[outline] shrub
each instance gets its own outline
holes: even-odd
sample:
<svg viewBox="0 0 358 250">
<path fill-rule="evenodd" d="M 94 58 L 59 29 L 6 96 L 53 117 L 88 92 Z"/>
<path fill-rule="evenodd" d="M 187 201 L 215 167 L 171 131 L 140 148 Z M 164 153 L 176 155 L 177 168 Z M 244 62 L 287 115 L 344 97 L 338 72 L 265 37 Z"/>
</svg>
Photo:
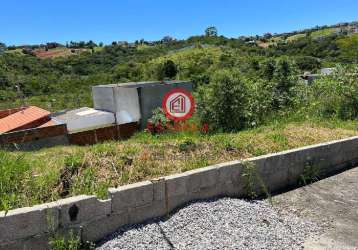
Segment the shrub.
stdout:
<svg viewBox="0 0 358 250">
<path fill-rule="evenodd" d="M 90 249 L 94 249 L 94 245 L 89 243 L 87 244 L 83 244 L 83 247 L 81 244 L 80 238 L 73 233 L 73 231 L 70 231 L 68 236 L 66 236 L 66 237 L 62 235 L 56 234 L 50 237 L 49 244 L 51 250 L 71 250 Z"/>
<path fill-rule="evenodd" d="M 168 124 L 170 121 L 166 116 L 161 108 L 154 109 L 152 117 L 148 120 L 147 125 L 147 130 L 153 134 L 160 133 L 164 132 L 168 128 Z"/>
<path fill-rule="evenodd" d="M 172 60 L 168 60 L 158 65 L 156 71 L 156 76 L 158 80 L 173 79 L 174 79 L 178 72 L 177 67 L 173 61 Z"/>
<path fill-rule="evenodd" d="M 293 105 L 294 91 L 294 87 L 298 84 L 297 69 L 286 59 L 280 59 L 276 64 L 276 68 L 274 73 L 272 82 L 273 92 L 273 100 L 272 104 L 274 109 L 277 110 Z"/>
<path fill-rule="evenodd" d="M 342 119 L 358 119 L 358 66 L 345 67 L 341 66 L 337 66 L 335 71 L 330 75 L 323 76 L 322 78 L 315 81 L 310 88 L 312 92 L 311 101 L 311 110 L 320 116 L 327 117 L 336 117 Z"/>
<path fill-rule="evenodd" d="M 249 127 L 255 127 L 261 124 L 265 119 L 272 111 L 272 106 L 273 94 L 272 85 L 268 84 L 268 82 L 264 80 L 260 79 L 256 79 L 254 80 L 250 80 L 247 85 L 249 89 L 248 96 L 248 105 L 247 110 L 248 108 L 247 114 L 246 112 L 247 123 Z"/>
<path fill-rule="evenodd" d="M 205 87 L 200 87 L 198 90 L 198 106 L 197 108 L 200 119 L 203 123 L 208 123 L 211 128 L 215 130 L 230 131 L 235 131 L 243 129 L 246 124 L 246 120 L 248 101 L 248 89 L 238 72 L 234 71 L 223 70 L 214 74 L 211 83 Z"/>
<path fill-rule="evenodd" d="M 308 56 L 297 56 L 295 60 L 298 67 L 301 71 L 308 71 L 313 72 L 317 70 L 321 67 L 321 63 L 319 59 L 314 57 Z"/>
</svg>

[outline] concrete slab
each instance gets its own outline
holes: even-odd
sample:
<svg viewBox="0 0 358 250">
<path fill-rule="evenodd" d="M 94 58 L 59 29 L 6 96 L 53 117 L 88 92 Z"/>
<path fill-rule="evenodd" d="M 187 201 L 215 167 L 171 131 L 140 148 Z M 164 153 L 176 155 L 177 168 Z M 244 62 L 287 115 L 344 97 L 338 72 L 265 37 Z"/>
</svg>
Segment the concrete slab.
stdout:
<svg viewBox="0 0 358 250">
<path fill-rule="evenodd" d="M 339 174 L 289 192 L 278 195 L 273 198 L 274 205 L 284 212 L 294 213 L 301 217 L 314 221 L 325 227 L 324 233 L 315 238 L 308 239 L 305 243 L 305 249 L 358 249 L 358 166 L 354 168 Z"/>
</svg>

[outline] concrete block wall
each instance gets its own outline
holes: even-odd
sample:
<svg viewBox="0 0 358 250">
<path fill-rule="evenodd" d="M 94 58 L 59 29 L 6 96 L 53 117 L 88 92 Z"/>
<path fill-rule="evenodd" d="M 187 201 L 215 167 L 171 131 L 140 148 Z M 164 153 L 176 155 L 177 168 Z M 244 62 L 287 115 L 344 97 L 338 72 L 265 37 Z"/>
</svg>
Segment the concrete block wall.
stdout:
<svg viewBox="0 0 358 250">
<path fill-rule="evenodd" d="M 358 165 L 358 136 L 350 138 L 252 158 L 242 161 L 232 161 L 161 178 L 109 189 L 109 198 L 105 200 L 99 200 L 94 196 L 82 195 L 27 208 L 22 208 L 0 213 L 0 249 L 48 249 L 48 237 L 55 232 L 67 232 L 71 230 L 77 234 L 83 242 L 89 241 L 94 242 L 117 230 L 121 226 L 143 222 L 149 219 L 165 216 L 174 210 L 186 204 L 191 201 L 221 196 L 245 197 L 249 194 L 247 174 L 250 170 L 254 177 L 252 185 L 257 194 L 265 194 L 263 187 L 270 192 L 275 192 L 297 184 L 303 174 L 306 167 L 311 166 L 317 168 L 322 176 L 350 167 Z"/>
</svg>

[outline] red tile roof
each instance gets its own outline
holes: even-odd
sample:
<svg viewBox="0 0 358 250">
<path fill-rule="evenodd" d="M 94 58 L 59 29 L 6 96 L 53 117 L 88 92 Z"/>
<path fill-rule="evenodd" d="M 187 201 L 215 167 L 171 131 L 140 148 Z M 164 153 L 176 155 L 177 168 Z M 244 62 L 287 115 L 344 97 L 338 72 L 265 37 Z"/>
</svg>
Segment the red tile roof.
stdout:
<svg viewBox="0 0 358 250">
<path fill-rule="evenodd" d="M 39 127 L 39 128 L 52 126 L 57 125 L 53 120 L 49 120 L 49 121 L 37 127 Z"/>
<path fill-rule="evenodd" d="M 2 110 L 0 110 L 0 119 L 1 119 L 12 114 L 20 111 L 24 109 L 26 109 L 26 107 L 19 107 L 21 108 L 17 108 Z"/>
<path fill-rule="evenodd" d="M 0 119 L 0 134 L 3 133 L 10 132 L 18 130 L 31 128 L 36 127 L 50 120 L 50 112 L 46 110 L 34 106 L 30 106 L 25 109 Z"/>
</svg>

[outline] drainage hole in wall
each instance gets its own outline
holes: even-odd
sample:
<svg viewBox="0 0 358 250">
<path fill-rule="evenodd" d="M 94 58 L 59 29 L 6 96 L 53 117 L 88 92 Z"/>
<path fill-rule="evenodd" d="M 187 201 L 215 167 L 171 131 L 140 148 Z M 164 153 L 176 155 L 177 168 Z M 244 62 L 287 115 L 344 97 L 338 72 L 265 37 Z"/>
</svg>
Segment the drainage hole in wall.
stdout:
<svg viewBox="0 0 358 250">
<path fill-rule="evenodd" d="M 79 209 L 75 204 L 73 205 L 72 205 L 69 209 L 68 213 L 70 217 L 70 221 L 75 221 L 77 220 L 78 212 L 79 214 Z"/>
</svg>

